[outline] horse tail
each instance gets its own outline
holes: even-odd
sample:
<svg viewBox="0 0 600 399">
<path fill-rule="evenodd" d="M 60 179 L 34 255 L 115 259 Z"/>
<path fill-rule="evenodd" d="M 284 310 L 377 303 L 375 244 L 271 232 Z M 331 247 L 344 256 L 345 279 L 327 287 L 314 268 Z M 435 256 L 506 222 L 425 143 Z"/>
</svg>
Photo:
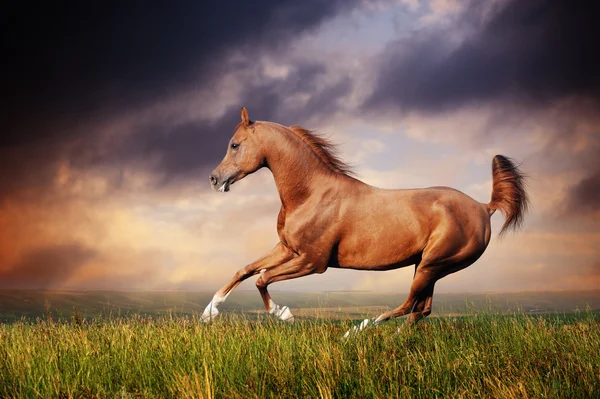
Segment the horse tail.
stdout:
<svg viewBox="0 0 600 399">
<path fill-rule="evenodd" d="M 492 165 L 493 187 L 491 200 L 488 206 L 490 216 L 498 209 L 502 212 L 505 217 L 505 222 L 500 232 L 499 237 L 503 236 L 508 230 L 516 230 L 522 226 L 525 214 L 530 206 L 530 202 L 526 189 L 526 176 L 510 158 L 501 155 L 497 155 L 493 158 Z"/>
</svg>

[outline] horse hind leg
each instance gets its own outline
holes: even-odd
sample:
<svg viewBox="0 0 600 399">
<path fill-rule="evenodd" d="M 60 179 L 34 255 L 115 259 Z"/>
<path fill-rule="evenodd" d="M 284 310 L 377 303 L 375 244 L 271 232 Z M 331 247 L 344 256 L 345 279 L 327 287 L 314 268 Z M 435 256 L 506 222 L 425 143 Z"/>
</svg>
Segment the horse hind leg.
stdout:
<svg viewBox="0 0 600 399">
<path fill-rule="evenodd" d="M 465 245 L 460 246 L 460 250 L 456 249 L 457 244 L 442 237 L 442 239 L 434 241 L 424 251 L 421 262 L 415 267 L 415 274 L 408 298 L 402 305 L 395 309 L 384 313 L 377 317 L 372 323 L 376 325 L 392 318 L 404 316 L 416 312 L 411 317 L 410 324 L 414 324 L 430 314 L 434 285 L 440 278 L 465 268 L 477 260 L 484 251 L 487 244 L 473 247 L 470 251 L 464 251 Z M 366 319 L 361 323 L 360 327 L 355 327 L 346 333 L 345 338 L 352 332 L 359 332 L 367 326 L 370 320 Z"/>
<path fill-rule="evenodd" d="M 421 318 L 429 314 L 431 310 L 431 298 L 433 294 L 434 285 L 437 280 L 437 276 L 430 269 L 417 266 L 414 279 L 408 297 L 404 303 L 395 309 L 384 313 L 377 317 L 372 322 L 375 326 L 392 318 L 399 317 L 410 314 L 414 311 L 421 313 Z M 358 327 L 356 326 L 346 332 L 343 338 L 347 338 L 350 334 L 359 332 L 366 328 L 371 321 L 365 318 Z"/>
<path fill-rule="evenodd" d="M 433 288 L 433 283 L 430 292 L 424 292 L 422 296 L 419 299 L 413 311 L 410 316 L 410 326 L 415 324 L 422 319 L 430 315 L 432 306 Z"/>
<path fill-rule="evenodd" d="M 478 256 L 462 261 L 444 265 L 443 268 L 438 265 L 428 265 L 427 267 L 433 277 L 425 280 L 426 288 L 421 291 L 413 302 L 409 302 L 412 300 L 411 295 L 404 304 L 392 311 L 390 316 L 383 321 L 393 317 L 399 317 L 410 313 L 410 319 L 409 324 L 413 325 L 431 314 L 434 287 L 436 282 L 447 275 L 463 269 L 472 264 L 478 257 Z M 410 303 L 413 303 L 412 308 L 408 312 L 407 310 Z M 415 286 L 415 281 L 411 289 L 411 294 Z M 415 279 L 417 277 L 415 273 Z M 385 314 L 379 317 L 387 315 Z"/>
<path fill-rule="evenodd" d="M 423 314 L 420 318 L 430 315 L 431 307 L 431 298 L 433 294 L 434 285 L 437 280 L 436 276 L 428 270 L 424 270 L 419 267 L 417 267 L 411 288 L 408 297 L 404 303 L 395 309 L 384 313 L 379 316 L 374 320 L 374 324 L 379 324 L 393 318 L 404 316 L 415 312 Z"/>
</svg>

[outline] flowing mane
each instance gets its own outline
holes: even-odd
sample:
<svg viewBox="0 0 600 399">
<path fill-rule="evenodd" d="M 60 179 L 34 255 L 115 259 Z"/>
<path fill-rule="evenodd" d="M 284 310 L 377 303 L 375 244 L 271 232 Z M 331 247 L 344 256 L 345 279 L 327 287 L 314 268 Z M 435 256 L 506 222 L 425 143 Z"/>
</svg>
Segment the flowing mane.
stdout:
<svg viewBox="0 0 600 399">
<path fill-rule="evenodd" d="M 336 145 L 326 138 L 314 132 L 299 126 L 294 125 L 289 127 L 289 129 L 302 139 L 306 143 L 310 146 L 313 151 L 317 156 L 331 171 L 348 176 L 354 175 L 352 168 L 339 157 Z"/>
</svg>

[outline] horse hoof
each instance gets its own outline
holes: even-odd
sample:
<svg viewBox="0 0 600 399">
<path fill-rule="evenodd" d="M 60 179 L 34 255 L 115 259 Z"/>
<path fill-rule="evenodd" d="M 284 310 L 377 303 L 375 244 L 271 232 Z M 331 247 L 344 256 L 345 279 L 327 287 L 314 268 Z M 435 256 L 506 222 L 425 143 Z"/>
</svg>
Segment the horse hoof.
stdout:
<svg viewBox="0 0 600 399">
<path fill-rule="evenodd" d="M 205 323 L 208 323 L 213 320 L 218 316 L 219 312 L 218 311 L 216 312 L 208 313 L 204 312 L 201 316 L 200 320 Z"/>
<path fill-rule="evenodd" d="M 213 320 L 218 316 L 219 312 L 216 306 L 209 304 L 204 311 L 200 318 L 201 322 L 207 323 Z"/>
<path fill-rule="evenodd" d="M 294 317 L 290 310 L 288 306 L 284 306 L 277 315 L 280 319 L 281 320 L 285 322 L 292 323 L 294 322 Z"/>
<path fill-rule="evenodd" d="M 366 328 L 370 321 L 369 319 L 364 319 L 360 324 L 360 325 L 352 327 L 353 328 L 349 330 L 344 334 L 343 338 L 347 338 L 352 334 L 357 334 L 362 331 Z"/>
<path fill-rule="evenodd" d="M 282 321 L 293 323 L 294 319 L 294 317 L 290 310 L 288 306 L 286 306 L 280 307 L 280 306 L 273 303 L 271 306 L 271 310 L 267 312 L 277 317 Z"/>
</svg>

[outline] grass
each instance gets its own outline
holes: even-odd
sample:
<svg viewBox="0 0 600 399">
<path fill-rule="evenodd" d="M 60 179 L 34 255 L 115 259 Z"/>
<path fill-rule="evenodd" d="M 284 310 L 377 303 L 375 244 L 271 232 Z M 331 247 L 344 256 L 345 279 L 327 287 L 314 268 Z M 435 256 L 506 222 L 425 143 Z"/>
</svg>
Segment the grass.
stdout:
<svg viewBox="0 0 600 399">
<path fill-rule="evenodd" d="M 229 314 L 209 324 L 202 324 L 195 315 L 134 316 L 125 318 L 98 318 L 86 320 L 75 312 L 69 322 L 58 322 L 51 319 L 24 320 L 0 326 L 0 397 L 128 397 L 253 398 L 274 397 L 345 398 L 516 397 L 523 398 L 562 397 L 587 398 L 600 396 L 600 324 L 594 312 L 580 312 L 568 316 L 554 315 L 505 314 L 485 312 L 476 316 L 429 319 L 412 328 L 400 320 L 369 329 L 345 341 L 340 338 L 357 321 L 320 319 L 301 319 L 291 326 L 266 317 L 252 318 Z"/>
</svg>

